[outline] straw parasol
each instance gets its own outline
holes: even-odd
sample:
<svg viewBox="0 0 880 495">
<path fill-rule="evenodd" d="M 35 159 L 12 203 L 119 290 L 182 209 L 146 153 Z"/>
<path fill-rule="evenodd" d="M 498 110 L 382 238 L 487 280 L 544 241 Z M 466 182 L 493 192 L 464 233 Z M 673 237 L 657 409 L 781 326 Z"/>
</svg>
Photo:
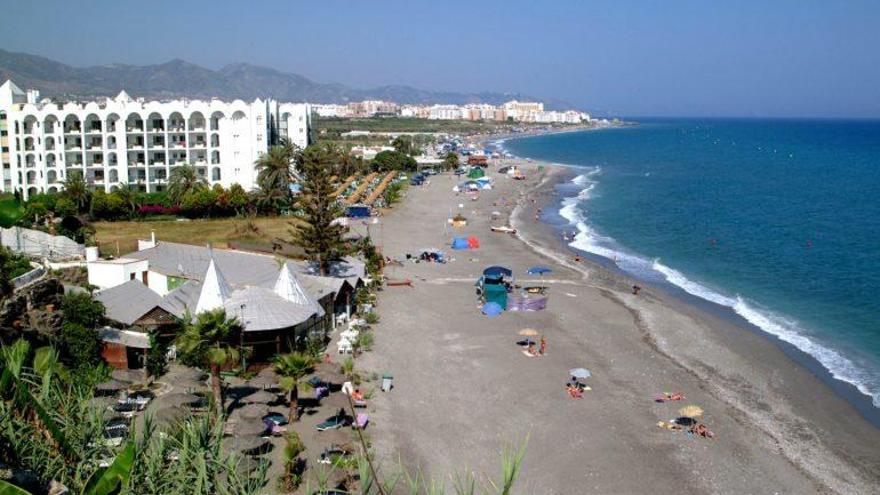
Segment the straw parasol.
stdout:
<svg viewBox="0 0 880 495">
<path fill-rule="evenodd" d="M 529 337 L 533 337 L 539 335 L 539 333 L 537 330 L 530 328 L 526 328 L 519 331 L 519 335 L 522 336 Z"/>
<path fill-rule="evenodd" d="M 194 404 L 199 402 L 203 399 L 201 397 L 193 394 L 181 392 L 176 392 L 158 397 L 155 401 L 165 407 L 176 407 Z"/>
<path fill-rule="evenodd" d="M 267 404 L 272 403 L 278 400 L 278 395 L 274 393 L 262 389 L 254 392 L 242 398 L 242 402 L 246 404 Z"/>
<path fill-rule="evenodd" d="M 276 388 L 278 385 L 278 375 L 270 368 L 265 368 L 259 372 L 256 376 L 247 382 L 250 385 L 259 388 Z"/>
<path fill-rule="evenodd" d="M 153 417 L 155 422 L 158 424 L 170 424 L 185 418 L 189 413 L 185 409 L 178 407 L 171 406 L 160 408 Z"/>
<path fill-rule="evenodd" d="M 238 437 L 249 437 L 259 436 L 266 432 L 267 429 L 265 424 L 259 420 L 254 419 L 247 421 L 241 421 L 234 424 L 232 428 L 233 436 Z"/>
<path fill-rule="evenodd" d="M 260 419 L 267 414 L 268 414 L 269 408 L 266 404 L 250 404 L 243 407 L 235 409 L 231 412 L 231 416 L 238 418 L 255 418 Z"/>
<path fill-rule="evenodd" d="M 96 390 L 100 392 L 115 392 L 129 388 L 129 383 L 114 379 L 109 380 L 101 383 L 96 386 Z"/>
<path fill-rule="evenodd" d="M 231 450 L 241 452 L 246 454 L 259 452 L 263 450 L 270 441 L 261 437 L 234 437 L 229 440 L 227 444 Z"/>
<path fill-rule="evenodd" d="M 699 406 L 693 405 L 689 405 L 679 409 L 679 414 L 683 417 L 694 419 L 693 418 L 699 417 L 703 414 L 703 410 Z"/>
</svg>

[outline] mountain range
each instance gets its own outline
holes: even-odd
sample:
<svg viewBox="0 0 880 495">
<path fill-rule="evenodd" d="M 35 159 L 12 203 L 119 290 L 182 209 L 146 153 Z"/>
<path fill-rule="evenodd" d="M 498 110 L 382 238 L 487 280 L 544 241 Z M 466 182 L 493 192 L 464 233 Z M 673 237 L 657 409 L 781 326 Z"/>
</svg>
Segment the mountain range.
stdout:
<svg viewBox="0 0 880 495">
<path fill-rule="evenodd" d="M 138 65 L 115 64 L 86 67 L 75 67 L 43 57 L 24 53 L 11 52 L 0 49 L 0 83 L 10 78 L 22 89 L 38 89 L 43 96 L 62 99 L 86 99 L 102 96 L 114 96 L 123 90 L 135 97 L 162 99 L 182 97 L 207 99 L 217 97 L 226 100 L 237 99 L 271 98 L 286 102 L 341 103 L 365 100 L 383 100 L 406 104 L 455 104 L 480 103 L 499 104 L 512 99 L 532 101 L 543 101 L 548 109 L 569 109 L 573 106 L 562 100 L 542 99 L 517 93 L 482 92 L 470 93 L 429 91 L 403 85 L 390 85 L 367 89 L 358 89 L 339 84 L 315 82 L 303 76 L 245 63 L 235 63 L 213 70 L 179 59 L 156 65 Z"/>
</svg>

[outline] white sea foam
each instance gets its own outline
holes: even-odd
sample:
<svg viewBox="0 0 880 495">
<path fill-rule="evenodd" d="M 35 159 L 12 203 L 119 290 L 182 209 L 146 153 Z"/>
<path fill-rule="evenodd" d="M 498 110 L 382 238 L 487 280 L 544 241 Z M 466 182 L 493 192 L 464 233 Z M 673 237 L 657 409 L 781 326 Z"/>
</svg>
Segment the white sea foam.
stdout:
<svg viewBox="0 0 880 495">
<path fill-rule="evenodd" d="M 570 246 L 614 261 L 621 269 L 634 274 L 651 278 L 660 278 L 692 295 L 731 309 L 750 323 L 813 357 L 836 379 L 852 385 L 865 395 L 871 398 L 874 405 L 880 408 L 880 385 L 877 378 L 863 371 L 861 367 L 835 350 L 827 347 L 810 337 L 798 322 L 761 307 L 758 303 L 747 301 L 741 296 L 730 297 L 688 278 L 680 272 L 661 263 L 659 259 L 651 261 L 618 248 L 614 240 L 599 234 L 587 224 L 587 214 L 580 204 L 590 198 L 597 182 L 592 178 L 601 172 L 598 167 L 588 173 L 575 177 L 571 182 L 584 187 L 577 195 L 563 199 L 559 214 L 578 230 Z"/>
</svg>

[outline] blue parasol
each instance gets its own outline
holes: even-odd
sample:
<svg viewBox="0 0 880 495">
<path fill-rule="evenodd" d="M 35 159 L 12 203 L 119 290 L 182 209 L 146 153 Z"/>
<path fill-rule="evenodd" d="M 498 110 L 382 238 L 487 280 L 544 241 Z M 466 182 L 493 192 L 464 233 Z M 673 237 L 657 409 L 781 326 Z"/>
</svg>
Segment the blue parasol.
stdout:
<svg viewBox="0 0 880 495">
<path fill-rule="evenodd" d="M 504 276 L 511 277 L 513 273 L 510 269 L 505 267 L 499 266 L 492 266 L 487 268 L 483 271 L 483 275 L 494 276 Z"/>
</svg>

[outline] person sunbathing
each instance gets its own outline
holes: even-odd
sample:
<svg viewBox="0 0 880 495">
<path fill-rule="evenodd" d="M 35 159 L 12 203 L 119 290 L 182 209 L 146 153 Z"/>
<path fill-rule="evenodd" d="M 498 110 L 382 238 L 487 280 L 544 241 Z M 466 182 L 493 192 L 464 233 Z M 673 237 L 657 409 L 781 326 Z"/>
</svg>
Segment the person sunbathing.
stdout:
<svg viewBox="0 0 880 495">
<path fill-rule="evenodd" d="M 688 430 L 693 434 L 701 436 L 705 438 L 714 438 L 714 433 L 710 430 L 703 424 L 700 423 L 693 426 Z"/>
<path fill-rule="evenodd" d="M 582 398 L 583 394 L 580 388 L 569 384 L 568 386 L 567 384 L 567 390 L 571 398 L 576 399 Z"/>
<path fill-rule="evenodd" d="M 364 401 L 364 394 L 358 389 L 356 389 L 351 393 L 351 397 L 353 401 L 357 402 L 361 401 Z"/>
<path fill-rule="evenodd" d="M 685 400 L 685 396 L 681 393 L 674 393 L 664 392 L 664 393 L 655 397 L 655 402 L 679 401 Z"/>
</svg>

